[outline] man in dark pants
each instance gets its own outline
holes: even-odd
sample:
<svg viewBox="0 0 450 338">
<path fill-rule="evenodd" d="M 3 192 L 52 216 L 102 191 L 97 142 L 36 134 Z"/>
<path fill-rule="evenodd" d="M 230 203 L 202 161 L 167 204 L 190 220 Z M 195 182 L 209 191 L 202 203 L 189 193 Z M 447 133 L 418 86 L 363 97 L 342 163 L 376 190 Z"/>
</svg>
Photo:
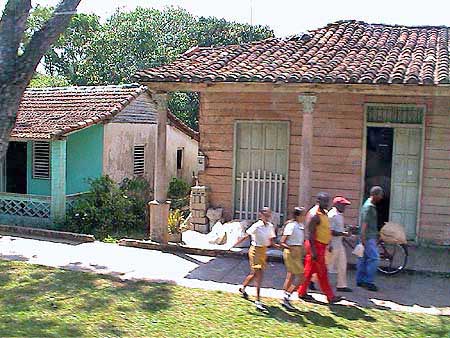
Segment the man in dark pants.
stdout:
<svg viewBox="0 0 450 338">
<path fill-rule="evenodd" d="M 361 217 L 360 240 L 364 248 L 364 255 L 358 259 L 356 278 L 357 286 L 366 288 L 371 291 L 377 291 L 378 289 L 375 284 L 375 275 L 376 275 L 379 258 L 377 243 L 379 234 L 378 225 L 378 218 L 376 206 L 384 198 L 384 190 L 379 186 L 375 186 L 371 188 L 369 197 L 361 208 Z"/>
</svg>

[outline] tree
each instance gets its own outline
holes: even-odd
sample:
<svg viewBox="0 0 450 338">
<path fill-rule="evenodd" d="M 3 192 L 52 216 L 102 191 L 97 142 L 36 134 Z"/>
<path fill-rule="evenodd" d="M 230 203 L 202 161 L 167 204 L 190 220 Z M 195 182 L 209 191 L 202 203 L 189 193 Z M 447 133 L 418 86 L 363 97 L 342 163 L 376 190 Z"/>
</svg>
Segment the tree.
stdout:
<svg viewBox="0 0 450 338">
<path fill-rule="evenodd" d="M 184 52 L 194 46 L 212 46 L 238 44 L 273 37 L 273 32 L 268 26 L 255 26 L 237 23 L 211 17 L 206 18 L 202 17 L 198 18 L 181 8 L 169 7 L 163 10 L 140 8 L 127 12 L 116 11 L 104 24 L 100 23 L 98 16 L 81 14 L 75 15 L 70 25 L 44 57 L 44 63 L 47 73 L 64 77 L 73 85 L 101 85 L 126 83 L 132 81 L 132 76 L 137 70 L 152 67 L 171 62 Z M 197 129 L 198 97 L 197 93 L 184 93 L 179 92 L 171 94 L 169 105 L 172 112 L 192 128 Z M 30 17 L 29 29 L 32 31 L 48 18 L 52 8 L 37 7 Z"/>
<path fill-rule="evenodd" d="M 14 125 L 21 98 L 33 75 L 42 57 L 59 35 L 68 25 L 78 5 L 81 0 L 61 0 L 49 19 L 45 21 L 42 27 L 33 33 L 29 39 L 24 44 L 25 32 L 27 25 L 27 20 L 30 14 L 31 6 L 31 0 L 7 0 L 0 22 L 0 141 L 0 162 L 5 158 L 10 133 Z"/>
<path fill-rule="evenodd" d="M 70 86 L 70 82 L 65 78 L 61 76 L 57 75 L 54 76 L 45 74 L 38 73 L 36 72 L 31 80 L 29 84 L 29 87 L 35 88 L 44 87 L 63 87 Z"/>
</svg>

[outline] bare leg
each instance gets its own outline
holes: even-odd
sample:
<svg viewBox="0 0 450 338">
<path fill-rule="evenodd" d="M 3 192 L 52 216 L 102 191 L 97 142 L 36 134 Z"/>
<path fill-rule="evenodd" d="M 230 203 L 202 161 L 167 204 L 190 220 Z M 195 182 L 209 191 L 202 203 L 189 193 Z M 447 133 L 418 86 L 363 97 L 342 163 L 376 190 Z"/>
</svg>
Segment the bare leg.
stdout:
<svg viewBox="0 0 450 338">
<path fill-rule="evenodd" d="M 289 290 L 286 290 L 290 293 L 293 293 L 294 291 L 295 290 L 299 288 L 299 287 L 303 282 L 304 281 L 303 274 L 299 274 L 301 275 L 293 275 L 293 281 L 291 285 L 290 286 Z"/>
<path fill-rule="evenodd" d="M 251 272 L 244 280 L 242 285 L 244 288 L 250 284 L 250 283 L 254 278 L 256 274 L 256 270 L 255 272 Z"/>
<path fill-rule="evenodd" d="M 256 300 L 259 301 L 260 301 L 260 289 L 263 276 L 263 271 L 261 270 L 256 270 L 255 272 L 256 290 Z"/>
<path fill-rule="evenodd" d="M 291 272 L 287 272 L 286 277 L 283 288 L 286 292 L 289 292 L 290 289 L 292 284 L 293 277 L 294 277 L 292 273 Z"/>
</svg>

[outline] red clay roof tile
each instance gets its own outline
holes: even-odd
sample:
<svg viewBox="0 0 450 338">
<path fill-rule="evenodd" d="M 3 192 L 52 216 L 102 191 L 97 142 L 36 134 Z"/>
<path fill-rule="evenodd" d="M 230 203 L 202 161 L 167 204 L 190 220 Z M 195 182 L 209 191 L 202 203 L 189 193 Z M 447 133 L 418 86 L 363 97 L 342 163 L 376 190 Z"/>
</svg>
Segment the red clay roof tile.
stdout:
<svg viewBox="0 0 450 338">
<path fill-rule="evenodd" d="M 387 84 L 391 83 L 436 85 L 450 83 L 450 50 L 449 27 L 439 26 L 425 26 L 411 27 L 394 25 L 372 24 L 356 21 L 340 21 L 309 32 L 303 35 L 286 39 L 273 38 L 257 42 L 221 47 L 197 47 L 190 50 L 173 63 L 140 71 L 134 77 L 141 82 L 261 82 L 302 82 Z"/>
<path fill-rule="evenodd" d="M 44 88 L 26 89 L 19 108 L 15 125 L 11 133 L 11 137 L 33 139 L 49 139 L 55 137 L 62 136 L 67 133 L 86 127 L 111 118 L 127 106 L 132 101 L 146 90 L 142 85 L 122 85 L 118 86 L 63 87 L 57 88 Z"/>
</svg>

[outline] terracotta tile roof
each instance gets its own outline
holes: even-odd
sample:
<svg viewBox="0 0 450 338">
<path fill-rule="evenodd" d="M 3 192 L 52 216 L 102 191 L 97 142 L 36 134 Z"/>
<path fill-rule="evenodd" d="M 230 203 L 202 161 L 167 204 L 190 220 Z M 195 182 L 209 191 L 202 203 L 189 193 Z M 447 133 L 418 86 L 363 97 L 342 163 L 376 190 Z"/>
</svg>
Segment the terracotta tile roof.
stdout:
<svg viewBox="0 0 450 338">
<path fill-rule="evenodd" d="M 11 137 L 33 139 L 48 139 L 64 135 L 70 132 L 110 119 L 126 107 L 132 101 L 147 89 L 142 86 L 135 84 L 131 85 L 107 86 L 73 87 L 45 88 L 26 89 L 20 105 L 15 125 L 11 133 Z"/>
<path fill-rule="evenodd" d="M 250 82 L 313 83 L 419 84 L 434 85 L 450 83 L 449 64 L 450 28 L 442 26 L 438 27 L 429 26 L 417 27 L 377 24 L 370 24 L 354 21 L 340 21 L 299 36 L 286 39 L 275 38 L 247 44 L 210 48 L 196 48 L 187 52 L 174 62 L 170 64 L 137 72 L 135 78 L 141 82 Z"/>
</svg>

